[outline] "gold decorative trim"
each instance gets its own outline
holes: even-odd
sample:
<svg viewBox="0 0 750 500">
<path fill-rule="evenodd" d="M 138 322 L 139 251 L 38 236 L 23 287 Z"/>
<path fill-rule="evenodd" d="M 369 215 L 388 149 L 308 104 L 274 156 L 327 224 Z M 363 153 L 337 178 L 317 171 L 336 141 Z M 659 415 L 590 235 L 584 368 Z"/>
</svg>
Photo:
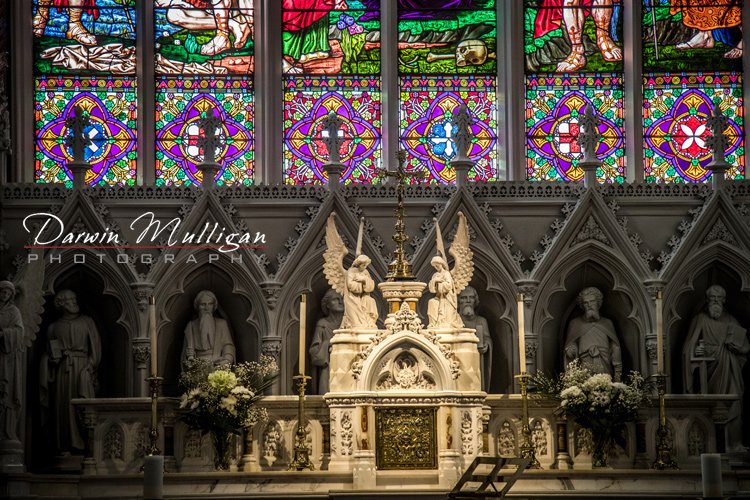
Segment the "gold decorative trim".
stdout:
<svg viewBox="0 0 750 500">
<path fill-rule="evenodd" d="M 418 407 L 398 408 L 386 407 L 376 409 L 376 465 L 378 470 L 404 470 L 437 469 L 437 456 L 436 407 Z"/>
</svg>

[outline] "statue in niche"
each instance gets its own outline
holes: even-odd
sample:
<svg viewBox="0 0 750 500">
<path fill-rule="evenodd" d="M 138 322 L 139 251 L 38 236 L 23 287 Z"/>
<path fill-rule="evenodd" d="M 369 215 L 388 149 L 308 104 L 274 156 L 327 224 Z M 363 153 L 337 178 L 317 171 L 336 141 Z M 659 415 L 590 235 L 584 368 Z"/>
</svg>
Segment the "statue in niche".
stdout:
<svg viewBox="0 0 750 500">
<path fill-rule="evenodd" d="M 727 447 L 728 451 L 743 451 L 742 440 L 742 422 L 741 403 L 744 392 L 744 384 L 742 373 L 750 347 L 746 329 L 741 326 L 737 319 L 725 310 L 726 292 L 723 287 L 715 285 L 708 288 L 706 292 L 706 310 L 701 312 L 692 320 L 683 353 L 685 370 L 684 375 L 685 388 L 688 393 L 700 392 L 715 394 L 737 394 L 740 398 L 730 406 L 726 427 Z M 694 374 L 696 367 L 703 371 L 701 378 L 706 387 L 695 387 Z"/>
<path fill-rule="evenodd" d="M 333 335 L 334 330 L 340 328 L 342 322 L 344 311 L 344 304 L 342 296 L 333 289 L 329 289 L 322 298 L 321 303 L 321 309 L 324 316 L 317 321 L 309 350 L 311 363 L 318 368 L 317 384 L 318 394 L 326 394 L 329 390 L 329 360 L 331 349 L 330 341 Z"/>
<path fill-rule="evenodd" d="M 581 366 L 593 373 L 605 373 L 611 375 L 615 381 L 621 381 L 622 367 L 621 346 L 612 321 L 607 318 L 601 317 L 599 312 L 603 302 L 603 293 L 595 287 L 589 287 L 582 290 L 577 297 L 577 304 L 585 313 L 581 316 L 573 319 L 568 327 L 564 351 L 565 367 L 576 358 L 580 360 Z"/>
<path fill-rule="evenodd" d="M 182 362 L 183 366 L 195 359 L 205 360 L 217 368 L 235 363 L 235 348 L 227 321 L 213 315 L 218 307 L 218 301 L 214 293 L 208 290 L 201 290 L 195 297 L 193 303 L 194 308 L 199 317 L 189 322 L 185 330 L 184 342 L 182 354 Z"/>
<path fill-rule="evenodd" d="M 361 253 L 363 230 L 363 219 L 361 220 L 355 258 L 349 269 L 344 269 L 343 260 L 348 253 L 345 243 L 337 231 L 334 220 L 335 215 L 333 212 L 328 219 L 325 238 L 327 247 L 324 253 L 324 273 L 329 283 L 335 291 L 343 296 L 344 310 L 341 328 L 349 329 L 356 328 L 376 329 L 378 316 L 377 304 L 370 294 L 374 289 L 374 283 L 367 268 L 371 262 L 370 258 Z"/>
<path fill-rule="evenodd" d="M 23 388 L 24 360 L 26 348 L 23 322 L 20 310 L 14 305 L 15 287 L 11 281 L 0 281 L 0 441 L 12 440 L 19 441 L 18 430 L 18 424 L 22 408 L 23 394 Z"/>
<path fill-rule="evenodd" d="M 490 388 L 492 361 L 492 341 L 489 327 L 486 319 L 476 313 L 476 308 L 479 304 L 479 298 L 476 289 L 469 285 L 458 296 L 459 311 L 465 327 L 475 329 L 479 342 L 477 346 L 480 354 L 480 362 L 482 381 L 482 390 L 488 393 Z"/>
<path fill-rule="evenodd" d="M 465 216 L 459 211 L 458 216 L 459 220 L 457 231 L 449 252 L 454 257 L 455 263 L 453 269 L 449 269 L 443 241 L 439 226 L 434 218 L 436 232 L 437 256 L 433 257 L 431 263 L 436 270 L 429 282 L 429 290 L 436 295 L 428 301 L 428 328 L 450 328 L 454 329 L 463 328 L 464 324 L 458 310 L 458 295 L 466 288 L 473 274 L 473 255 L 469 245 L 469 231 Z"/>
<path fill-rule="evenodd" d="M 62 290 L 55 295 L 54 304 L 57 309 L 62 312 L 62 317 L 50 325 L 47 336 L 47 351 L 43 354 L 40 372 L 40 395 L 42 407 L 51 420 L 52 443 L 56 451 L 66 454 L 74 450 L 83 450 L 85 443 L 77 425 L 75 412 L 70 399 L 79 398 L 94 398 L 97 387 L 97 370 L 101 357 L 101 345 L 100 338 L 96 325 L 91 317 L 81 314 L 75 293 L 70 290 Z"/>
</svg>

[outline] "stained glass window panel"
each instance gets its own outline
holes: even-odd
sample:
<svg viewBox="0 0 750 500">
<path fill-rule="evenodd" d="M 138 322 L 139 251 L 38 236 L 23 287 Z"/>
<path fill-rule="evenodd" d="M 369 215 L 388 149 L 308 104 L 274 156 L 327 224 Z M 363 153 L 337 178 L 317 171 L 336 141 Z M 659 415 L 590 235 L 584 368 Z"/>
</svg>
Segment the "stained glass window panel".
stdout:
<svg viewBox="0 0 750 500">
<path fill-rule="evenodd" d="M 204 134 L 197 122 L 211 112 L 220 118 L 222 125 L 217 134 L 223 139 L 223 145 L 216 150 L 216 160 L 222 167 L 216 178 L 217 185 L 239 184 L 248 185 L 252 183 L 254 165 L 253 120 L 254 106 L 251 80 L 240 78 L 212 78 L 200 79 L 165 78 L 157 81 L 156 108 L 156 185 L 186 185 L 201 184 L 202 174 L 196 167 L 203 160 L 203 151 L 197 146 L 197 138 Z"/>
<path fill-rule="evenodd" d="M 337 74 L 376 75 L 380 73 L 380 0 L 346 0 L 346 2 L 333 0 L 282 0 L 283 72 L 289 74 Z"/>
<path fill-rule="evenodd" d="M 742 0 L 643 0 L 642 43 L 644 73 L 658 72 L 705 71 L 742 71 Z"/>
<path fill-rule="evenodd" d="M 135 73 L 135 49 L 136 17 L 135 0 L 34 0 L 33 19 L 35 66 L 37 74 L 47 75 L 53 73 L 90 73 L 122 75 Z"/>
<path fill-rule="evenodd" d="M 35 178 L 38 183 L 63 183 L 72 188 L 72 176 L 66 164 L 73 160 L 72 151 L 66 144 L 66 139 L 70 134 L 65 120 L 72 115 L 74 106 L 80 106 L 90 121 L 84 132 L 91 141 L 85 150 L 85 160 L 91 164 L 91 169 L 87 172 L 85 182 L 91 185 L 134 185 L 136 178 L 136 92 L 135 83 L 133 79 L 78 78 L 52 76 L 36 79 L 35 111 L 36 131 L 35 166 Z"/>
<path fill-rule="evenodd" d="M 292 184 L 326 183 L 328 178 L 322 167 L 328 160 L 327 150 L 322 141 L 322 121 L 332 110 L 345 121 L 342 126 L 344 141 L 340 149 L 341 161 L 346 167 L 341 176 L 342 181 L 348 183 L 373 182 L 381 163 L 381 112 L 380 79 L 372 77 L 288 77 L 285 82 L 284 97 L 284 183 Z"/>
<path fill-rule="evenodd" d="M 564 2 L 560 0 L 524 0 L 524 47 L 526 58 L 526 67 L 528 72 L 562 72 L 622 72 L 622 6 L 620 1 L 599 2 L 583 1 Z"/>
<path fill-rule="evenodd" d="M 713 157 L 706 140 L 712 134 L 706 122 L 715 104 L 719 104 L 721 110 L 729 119 L 729 125 L 725 132 L 729 145 L 726 151 L 726 161 L 732 165 L 726 175 L 730 179 L 743 179 L 745 175 L 744 150 L 744 107 L 742 93 L 742 78 L 739 74 L 705 74 L 647 75 L 644 79 L 644 158 L 645 178 L 647 182 L 703 182 L 711 177 L 706 167 Z"/>
<path fill-rule="evenodd" d="M 597 156 L 602 162 L 602 167 L 596 170 L 599 182 L 623 182 L 625 178 L 625 164 L 623 130 L 623 94 L 621 77 L 614 75 L 592 75 L 586 76 L 552 75 L 527 77 L 526 85 L 527 179 L 534 181 L 580 181 L 585 174 L 579 164 L 583 156 L 577 137 L 579 130 L 579 121 L 587 106 L 594 106 L 595 112 L 601 120 L 599 131 L 602 135 L 597 151 Z"/>
<path fill-rule="evenodd" d="M 495 74 L 497 69 L 496 56 L 496 9 L 495 0 L 398 0 L 399 70 L 401 74 Z"/>
<path fill-rule="evenodd" d="M 176 75 L 189 74 L 248 75 L 254 71 L 254 51 L 253 28 L 254 17 L 253 0 L 167 0 L 158 3 L 154 10 L 155 20 L 156 55 L 156 72 L 160 74 Z"/>
<path fill-rule="evenodd" d="M 402 146 L 407 152 L 407 166 L 409 170 L 422 171 L 427 170 L 430 182 L 449 183 L 455 181 L 455 171 L 449 164 L 456 154 L 451 122 L 453 114 L 460 104 L 465 103 L 474 121 L 471 130 L 473 136 L 469 157 L 476 163 L 467 176 L 470 180 L 483 182 L 497 180 L 497 160 L 496 143 L 497 117 L 495 79 L 491 77 L 479 77 L 466 75 L 451 77 L 401 77 L 400 139 Z"/>
</svg>

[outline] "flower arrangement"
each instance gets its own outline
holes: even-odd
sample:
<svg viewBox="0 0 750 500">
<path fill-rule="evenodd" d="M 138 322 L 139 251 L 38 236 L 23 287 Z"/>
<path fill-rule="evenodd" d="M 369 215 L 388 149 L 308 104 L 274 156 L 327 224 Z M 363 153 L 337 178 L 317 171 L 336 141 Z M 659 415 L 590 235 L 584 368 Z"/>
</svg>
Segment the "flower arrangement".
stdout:
<svg viewBox="0 0 750 500">
<path fill-rule="evenodd" d="M 581 426 L 591 431 L 593 443 L 592 458 L 594 466 L 606 466 L 608 455 L 614 441 L 624 447 L 623 432 L 625 422 L 635 421 L 639 409 L 649 401 L 650 389 L 644 378 L 637 372 L 632 371 L 625 382 L 615 382 L 609 374 L 593 374 L 576 360 L 569 364 L 565 372 L 555 377 L 537 373 L 532 379 L 537 394 L 559 401 L 558 413 L 571 418 Z"/>
<path fill-rule="evenodd" d="M 184 392 L 180 401 L 180 408 L 185 409 L 182 419 L 192 428 L 200 429 L 204 433 L 210 432 L 213 436 L 215 448 L 215 464 L 218 469 L 228 469 L 229 453 L 229 439 L 232 434 L 239 434 L 256 423 L 267 419 L 266 409 L 256 405 L 277 377 L 278 367 L 273 357 L 262 355 L 259 362 L 245 362 L 217 369 L 209 362 L 197 359 L 191 360 L 185 368 L 180 378 L 180 385 Z"/>
</svg>

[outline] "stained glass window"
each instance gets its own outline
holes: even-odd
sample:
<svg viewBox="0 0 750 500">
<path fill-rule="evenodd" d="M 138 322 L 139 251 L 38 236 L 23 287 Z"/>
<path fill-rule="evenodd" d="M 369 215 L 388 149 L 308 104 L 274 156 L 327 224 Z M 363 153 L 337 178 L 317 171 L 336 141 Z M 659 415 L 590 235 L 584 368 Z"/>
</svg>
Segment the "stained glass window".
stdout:
<svg viewBox="0 0 750 500">
<path fill-rule="evenodd" d="M 199 119 L 211 113 L 220 118 L 222 125 L 218 133 L 225 144 L 215 152 L 217 161 L 222 167 L 216 178 L 217 184 L 252 184 L 254 168 L 254 148 L 253 135 L 254 99 L 252 75 L 254 69 L 253 0 L 192 0 L 188 2 L 173 0 L 159 3 L 155 9 L 156 72 L 164 76 L 157 81 L 156 108 L 156 185 L 189 185 L 202 183 L 202 174 L 197 168 L 204 156 L 196 141 L 203 133 L 199 125 Z"/>
<path fill-rule="evenodd" d="M 34 0 L 33 16 L 33 30 L 35 37 L 35 66 L 37 74 L 45 75 L 55 73 L 135 74 L 135 49 L 136 17 L 135 0 L 45 0 Z"/>
<path fill-rule="evenodd" d="M 743 129 L 744 125 L 742 86 L 742 80 L 740 74 L 681 74 L 672 75 L 667 74 L 645 78 L 644 97 L 644 158 L 645 178 L 647 182 L 701 182 L 710 178 L 710 171 L 705 168 L 712 159 L 712 153 L 707 144 L 707 139 L 711 134 L 707 121 L 716 103 L 729 119 L 729 126 L 725 132 L 729 145 L 726 151 L 726 160 L 732 166 L 727 173 L 728 179 L 743 179 L 745 174 Z"/>
<path fill-rule="evenodd" d="M 402 132 L 402 144 L 409 153 L 407 168 L 414 170 L 421 170 L 426 167 L 432 179 L 444 183 L 455 182 L 455 172 L 448 164 L 456 155 L 455 145 L 453 141 L 451 120 L 455 109 L 462 103 L 466 103 L 471 114 L 476 119 L 470 129 L 474 137 L 468 155 L 476 163 L 469 173 L 469 180 L 485 182 L 496 179 L 496 134 L 497 120 L 496 97 L 494 78 L 469 76 L 436 77 L 401 77 L 401 97 L 400 124 Z"/>
<path fill-rule="evenodd" d="M 251 0 L 169 0 L 158 2 L 154 10 L 155 20 L 156 54 L 156 70 L 158 74 L 177 75 L 195 74 L 200 75 L 247 75 L 252 73 L 254 68 L 254 51 L 253 28 L 254 14 Z"/>
<path fill-rule="evenodd" d="M 643 62 L 644 73 L 658 72 L 705 71 L 742 71 L 742 45 L 741 12 L 742 0 L 682 0 L 678 1 L 656 0 L 643 0 L 642 38 Z"/>
<path fill-rule="evenodd" d="M 282 0 L 283 12 L 282 16 L 283 44 L 283 71 L 288 74 L 345 74 L 376 75 L 380 73 L 380 0 L 349 0 L 345 2 L 332 0 Z"/>
<path fill-rule="evenodd" d="M 85 158 L 92 166 L 86 176 L 86 183 L 97 185 L 136 184 L 136 81 L 134 77 L 136 66 L 135 46 L 136 12 L 134 0 L 33 0 L 33 19 L 35 84 L 35 151 L 35 181 L 65 183 L 72 187 L 72 177 L 66 163 L 72 161 L 72 150 L 64 143 L 69 133 L 65 120 L 72 116 L 74 107 L 80 106 L 90 122 L 85 131 L 91 141 L 85 151 Z"/>
<path fill-rule="evenodd" d="M 216 161 L 223 166 L 216 178 L 217 184 L 252 183 L 253 175 L 253 102 L 252 83 L 249 79 L 212 77 L 203 79 L 179 78 L 162 79 L 158 82 L 156 110 L 156 137 L 157 151 L 156 155 L 157 185 L 181 185 L 200 184 L 202 177 L 196 166 L 203 160 L 203 151 L 197 146 L 197 140 L 203 133 L 198 123 L 201 118 L 212 112 L 223 122 L 218 134 L 223 140 L 223 146 L 216 151 Z"/>
<path fill-rule="evenodd" d="M 401 147 L 407 151 L 407 168 L 427 172 L 429 183 L 455 183 L 455 172 L 450 163 L 456 154 L 451 121 L 453 114 L 461 104 L 466 104 L 474 122 L 471 128 L 474 137 L 468 156 L 476 163 L 469 173 L 469 179 L 475 181 L 497 180 L 496 38 L 496 8 L 494 0 L 398 0 L 398 20 L 400 89 L 400 127 Z"/>
<path fill-rule="evenodd" d="M 524 19 L 524 44 L 526 67 L 526 179 L 533 181 L 582 181 L 584 172 L 578 163 L 584 158 L 578 142 L 579 120 L 588 106 L 592 106 L 601 123 L 598 129 L 602 135 L 596 152 L 603 165 L 596 171 L 599 182 L 623 182 L 626 176 L 623 132 L 622 37 L 622 6 L 620 2 L 561 2 L 557 0 L 525 0 Z"/>
<path fill-rule="evenodd" d="M 729 179 L 741 179 L 745 178 L 744 145 L 744 110 L 742 86 L 742 0 L 683 0 L 679 2 L 666 2 L 662 0 L 644 0 L 642 27 L 643 41 L 644 102 L 643 115 L 644 137 L 644 176 L 647 182 L 703 182 L 710 179 L 710 171 L 706 169 L 713 156 L 705 140 L 712 134 L 707 125 L 707 120 L 715 104 L 719 104 L 722 113 L 729 118 L 729 126 L 725 132 L 729 145 L 725 153 L 731 167 L 726 174 Z"/>
<path fill-rule="evenodd" d="M 348 182 L 373 182 L 380 166 L 380 134 L 381 120 L 379 79 L 368 77 L 320 77 L 293 78 L 287 79 L 284 97 L 284 160 L 285 182 L 290 184 L 327 182 L 327 176 L 322 167 L 328 159 L 327 151 L 322 141 L 322 120 L 332 111 L 344 120 L 343 128 L 345 140 L 340 149 L 341 161 L 346 167 L 341 177 Z"/>
<path fill-rule="evenodd" d="M 341 161 L 346 167 L 341 176 L 342 182 L 374 182 L 381 160 L 380 26 L 379 0 L 348 0 L 344 3 L 330 0 L 283 0 L 283 26 L 284 115 L 283 125 L 284 133 L 284 182 L 290 184 L 328 182 L 322 167 L 328 160 L 328 153 L 321 139 L 322 120 L 331 110 L 344 119 L 343 131 L 345 140 L 341 148 Z"/>
<path fill-rule="evenodd" d="M 597 157 L 603 161 L 602 166 L 597 172 L 597 178 L 611 182 L 623 182 L 625 173 L 624 164 L 624 144 L 622 132 L 623 118 L 623 94 L 621 80 L 613 75 L 582 76 L 578 77 L 563 75 L 546 75 L 526 78 L 527 178 L 533 181 L 548 181 L 552 180 L 581 181 L 584 173 L 579 164 L 583 157 L 577 138 L 579 130 L 579 121 L 585 111 L 586 106 L 594 106 L 597 116 L 602 120 L 598 130 L 602 135 L 597 151 Z"/>
<path fill-rule="evenodd" d="M 495 0 L 398 0 L 399 70 L 401 74 L 496 74 L 496 13 Z"/>
<path fill-rule="evenodd" d="M 84 130 L 91 143 L 86 147 L 84 159 L 93 165 L 86 176 L 86 183 L 96 185 L 135 184 L 136 174 L 136 90 L 134 80 L 125 78 L 97 79 L 65 77 L 46 77 L 36 79 L 35 113 L 36 127 L 35 179 L 39 182 L 52 183 L 64 182 L 71 188 L 73 179 L 66 163 L 73 160 L 72 150 L 65 143 L 69 134 L 65 119 L 72 115 L 74 106 L 80 106 L 91 123 Z"/>
<path fill-rule="evenodd" d="M 622 72 L 622 6 L 620 2 L 591 2 L 576 0 L 564 3 L 560 0 L 524 0 L 524 45 L 527 73 L 613 72 Z"/>
</svg>

